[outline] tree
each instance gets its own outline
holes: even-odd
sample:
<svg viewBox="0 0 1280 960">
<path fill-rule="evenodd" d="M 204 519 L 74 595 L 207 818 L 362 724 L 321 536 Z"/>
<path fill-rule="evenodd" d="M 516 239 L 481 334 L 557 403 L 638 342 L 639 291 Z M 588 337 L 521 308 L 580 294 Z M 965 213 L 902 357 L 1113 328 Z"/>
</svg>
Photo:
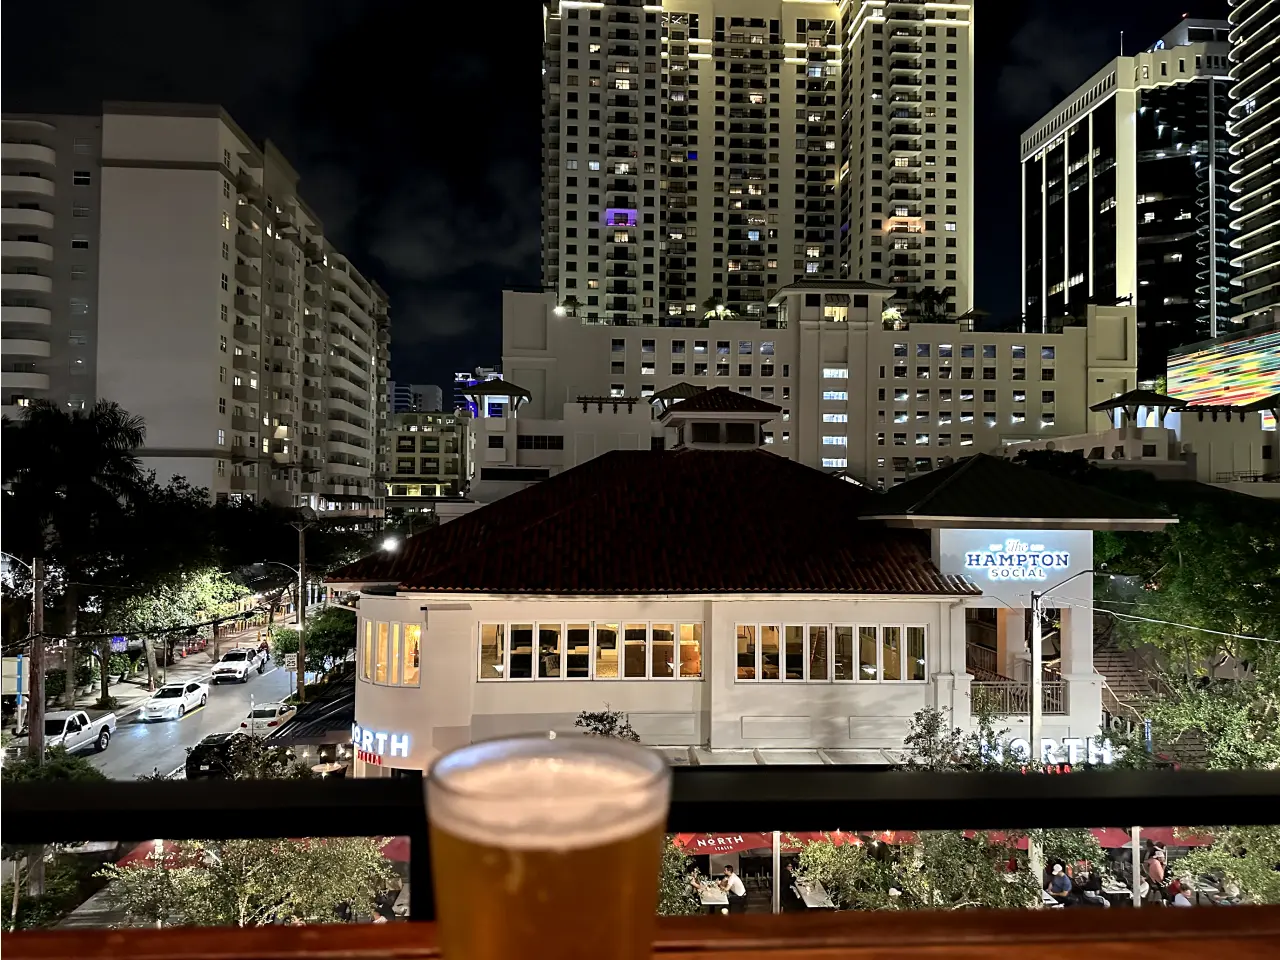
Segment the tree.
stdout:
<svg viewBox="0 0 1280 960">
<path fill-rule="evenodd" d="M 1195 829 L 1196 833 L 1209 833 L 1215 838 L 1211 846 L 1198 848 L 1176 864 L 1178 876 L 1220 875 L 1236 884 L 1251 903 L 1280 904 L 1280 872 L 1275 868 L 1280 862 L 1280 830 L 1273 826 L 1217 826 Z"/>
<path fill-rule="evenodd" d="M 828 833 L 822 840 L 802 844 L 796 870 L 804 880 L 820 882 L 838 909 L 875 910 L 894 909 L 900 906 L 901 889 L 896 884 L 895 862 L 879 844 L 859 842 L 838 842 Z"/>
<path fill-rule="evenodd" d="M 570 295 L 563 300 L 559 305 L 562 311 L 571 317 L 576 317 L 578 309 L 581 307 L 581 302 L 576 296 Z"/>
<path fill-rule="evenodd" d="M 928 322 L 942 319 L 946 317 L 946 297 L 942 292 L 933 287 L 923 287 L 913 293 L 911 297 L 912 303 L 918 310 L 921 320 Z"/>
<path fill-rule="evenodd" d="M 677 916 L 701 914 L 703 909 L 699 899 L 693 891 L 689 881 L 696 878 L 696 871 L 691 858 L 673 842 L 672 838 L 666 837 L 663 843 L 659 879 L 657 913 L 661 916 Z"/>
<path fill-rule="evenodd" d="M 713 295 L 702 302 L 705 319 L 737 319 L 739 315 L 736 311 L 728 307 L 723 297 Z"/>
<path fill-rule="evenodd" d="M 581 712 L 575 720 L 575 726 L 583 729 L 590 735 L 609 737 L 639 743 L 641 738 L 632 728 L 626 714 L 620 711 L 610 711 L 607 704 L 604 712 Z"/>
<path fill-rule="evenodd" d="M 330 606 L 323 609 L 306 624 L 306 670 L 318 674 L 324 674 L 345 662 L 356 648 L 356 615 L 354 611 L 339 607 Z M 298 630 L 286 627 L 276 627 L 271 631 L 272 655 L 278 663 L 283 661 L 283 655 L 298 652 Z"/>
<path fill-rule="evenodd" d="M 222 761 L 223 772 L 231 779 L 311 779 L 316 776 L 305 762 L 298 759 L 288 747 L 269 743 L 262 739 L 244 734 L 237 733 L 232 735 Z"/>
<path fill-rule="evenodd" d="M 167 844 L 162 855 L 124 866 L 108 865 L 99 875 L 107 880 L 106 896 L 135 923 L 158 924 L 177 922 L 199 926 L 260 926 L 293 921 L 312 923 L 338 922 L 340 908 L 347 908 L 351 920 L 373 914 L 376 898 L 389 888 L 393 874 L 377 840 L 364 838 L 324 838 L 259 840 L 179 841 Z"/>
</svg>

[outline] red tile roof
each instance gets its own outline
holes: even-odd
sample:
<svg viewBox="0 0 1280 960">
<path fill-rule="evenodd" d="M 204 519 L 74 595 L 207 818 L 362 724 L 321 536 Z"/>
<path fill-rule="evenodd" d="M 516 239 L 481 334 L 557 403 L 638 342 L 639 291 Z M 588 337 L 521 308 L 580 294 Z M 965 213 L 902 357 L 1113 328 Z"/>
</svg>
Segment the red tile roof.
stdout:
<svg viewBox="0 0 1280 960">
<path fill-rule="evenodd" d="M 331 583 L 397 583 L 401 588 L 448 593 L 611 595 L 746 593 L 886 594 L 968 595 L 981 592 L 963 577 L 942 576 L 930 561 L 925 540 L 915 531 L 895 530 L 859 518 L 874 493 L 765 451 L 613 451 L 406 541 L 398 552 L 375 554 L 330 575 Z"/>
<path fill-rule="evenodd" d="M 782 408 L 771 403 L 722 387 L 718 387 L 697 393 L 672 405 L 666 413 L 670 415 L 693 412 L 706 413 L 760 413 L 777 414 Z"/>
</svg>

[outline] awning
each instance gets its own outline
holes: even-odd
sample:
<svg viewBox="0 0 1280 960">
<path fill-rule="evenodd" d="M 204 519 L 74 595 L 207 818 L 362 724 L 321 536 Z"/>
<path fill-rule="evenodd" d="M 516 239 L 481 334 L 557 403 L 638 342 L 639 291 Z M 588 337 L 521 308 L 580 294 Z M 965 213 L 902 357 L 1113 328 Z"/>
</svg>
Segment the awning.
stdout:
<svg viewBox="0 0 1280 960">
<path fill-rule="evenodd" d="M 772 833 L 734 833 L 721 835 L 697 833 L 675 835 L 674 843 L 688 854 L 695 855 L 739 853 L 747 850 L 764 849 L 771 850 L 773 843 Z"/>
</svg>

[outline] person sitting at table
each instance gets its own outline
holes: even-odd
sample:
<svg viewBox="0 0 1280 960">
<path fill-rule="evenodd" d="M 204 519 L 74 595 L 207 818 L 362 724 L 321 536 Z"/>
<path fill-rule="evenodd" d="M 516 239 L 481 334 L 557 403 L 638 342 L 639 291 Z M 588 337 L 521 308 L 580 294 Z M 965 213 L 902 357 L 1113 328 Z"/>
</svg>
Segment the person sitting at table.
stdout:
<svg viewBox="0 0 1280 960">
<path fill-rule="evenodd" d="M 1086 864 L 1087 868 L 1083 875 L 1073 879 L 1073 885 L 1080 898 L 1081 905 L 1106 908 L 1110 908 L 1111 904 L 1102 893 L 1102 874 L 1093 864 Z"/>
<path fill-rule="evenodd" d="M 725 864 L 724 869 L 724 877 L 719 881 L 719 885 L 727 894 L 730 913 L 740 913 L 745 912 L 746 902 L 746 889 L 741 879 L 735 872 L 733 866 Z"/>
<path fill-rule="evenodd" d="M 1066 873 L 1061 863 L 1054 863 L 1052 870 L 1052 877 L 1046 889 L 1049 894 L 1060 903 L 1066 905 L 1067 901 L 1073 890 L 1073 884 L 1071 879 Z"/>
<path fill-rule="evenodd" d="M 1191 882 L 1176 879 L 1169 885 L 1169 892 L 1172 896 L 1171 905 L 1175 907 L 1190 907 L 1194 905 L 1192 898 L 1194 894 L 1192 891 Z"/>
</svg>

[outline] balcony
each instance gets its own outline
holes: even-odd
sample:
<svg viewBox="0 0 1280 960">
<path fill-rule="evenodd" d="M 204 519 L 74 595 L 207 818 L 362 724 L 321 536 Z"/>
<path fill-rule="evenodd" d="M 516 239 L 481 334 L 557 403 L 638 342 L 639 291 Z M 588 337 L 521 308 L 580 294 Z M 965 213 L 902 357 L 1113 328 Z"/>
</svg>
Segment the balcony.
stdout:
<svg viewBox="0 0 1280 960">
<path fill-rule="evenodd" d="M 262 313 L 261 303 L 258 298 L 247 294 L 235 294 L 233 300 L 235 310 L 239 313 L 247 317 L 258 318 Z"/>
<path fill-rule="evenodd" d="M 975 681 L 971 686 L 976 697 L 980 692 L 988 697 L 994 711 L 999 716 L 1030 715 L 1030 683 L 1010 680 L 994 681 Z M 1067 713 L 1066 683 L 1062 681 L 1045 681 L 1042 686 L 1042 708 L 1045 715 L 1062 715 Z"/>
<path fill-rule="evenodd" d="M 40 144 L 28 143 L 4 142 L 0 148 L 0 159 L 7 161 L 19 161 L 56 166 L 56 152 L 52 148 Z"/>
<path fill-rule="evenodd" d="M 49 244 L 41 242 L 12 240 L 0 241 L 0 255 L 6 258 L 15 258 L 53 261 L 53 247 Z"/>
<path fill-rule="evenodd" d="M 0 355 L 11 356 L 46 358 L 50 357 L 50 342 L 43 340 L 20 338 L 4 338 L 0 343 Z"/>
<path fill-rule="evenodd" d="M 256 358 L 252 358 L 247 354 L 235 354 L 232 359 L 232 365 L 234 369 L 245 371 L 256 371 L 259 366 L 259 362 Z"/>
<path fill-rule="evenodd" d="M 238 342 L 249 344 L 259 344 L 261 341 L 261 333 L 258 327 L 245 323 L 238 323 L 233 326 L 233 338 Z"/>
<path fill-rule="evenodd" d="M 55 195 L 55 189 L 53 181 L 42 176 L 20 175 L 6 175 L 0 176 L 0 191 L 6 194 L 32 194 L 42 196 L 51 197 Z"/>
<path fill-rule="evenodd" d="M 258 421 L 254 418 L 244 415 L 233 415 L 231 419 L 231 425 L 233 430 L 244 432 L 256 431 L 258 428 Z"/>
<path fill-rule="evenodd" d="M 0 310 L 0 321 L 6 324 L 13 323 L 47 326 L 51 325 L 51 310 L 41 307 L 19 306 L 2 306 Z M 4 288 L 7 290 L 12 289 L 6 281 Z"/>
<path fill-rule="evenodd" d="M 236 234 L 235 247 L 237 251 L 246 256 L 255 259 L 261 259 L 262 253 L 262 243 L 259 235 L 241 232 Z"/>
<path fill-rule="evenodd" d="M 47 374 L 31 372 L 0 372 L 0 382 L 5 388 L 41 390 L 49 390 L 50 380 Z"/>
<path fill-rule="evenodd" d="M 235 277 L 238 282 L 247 286 L 258 288 L 262 287 L 262 278 L 261 271 L 255 266 L 251 264 L 237 264 L 235 267 Z"/>
<path fill-rule="evenodd" d="M 0 226 L 29 227 L 43 229 L 50 229 L 54 227 L 55 221 L 53 213 L 42 210 L 11 207 L 4 207 L 0 212 Z"/>
<path fill-rule="evenodd" d="M 1 282 L 4 291 L 48 293 L 52 292 L 52 280 L 49 276 L 27 273 L 11 273 L 5 272 Z"/>
<path fill-rule="evenodd" d="M 232 393 L 234 399 L 252 402 L 258 402 L 259 397 L 257 388 L 249 385 L 247 382 L 242 384 L 233 386 Z"/>
</svg>

